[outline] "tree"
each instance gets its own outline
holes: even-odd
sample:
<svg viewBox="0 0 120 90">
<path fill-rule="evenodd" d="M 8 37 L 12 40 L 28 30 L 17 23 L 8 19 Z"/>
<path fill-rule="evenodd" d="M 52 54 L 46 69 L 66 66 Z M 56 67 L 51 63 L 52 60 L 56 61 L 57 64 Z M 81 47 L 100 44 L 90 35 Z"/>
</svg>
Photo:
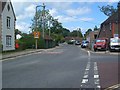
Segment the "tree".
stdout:
<svg viewBox="0 0 120 90">
<path fill-rule="evenodd" d="M 20 34 L 21 36 L 22 32 L 20 30 L 16 29 L 15 30 L 15 40 L 17 37 L 16 38 L 17 34 Z"/>
<path fill-rule="evenodd" d="M 105 6 L 101 6 L 103 7 L 97 6 L 99 7 L 101 12 L 103 12 L 106 16 L 110 16 L 114 14 L 117 10 L 118 9 L 116 9 L 112 6 L 109 5 Z"/>
<path fill-rule="evenodd" d="M 49 10 L 43 10 L 45 11 L 41 10 L 38 10 L 34 17 L 33 16 L 31 28 L 32 32 L 36 30 L 42 32 L 44 31 L 42 31 L 44 28 L 45 35 L 49 35 L 50 32 L 51 34 L 50 35 L 52 36 L 53 40 L 57 40 L 58 41 L 62 40 L 65 36 L 68 36 L 70 31 L 68 29 L 64 28 L 63 29 L 62 23 L 59 22 L 58 19 L 54 19 L 49 13 Z"/>
<path fill-rule="evenodd" d="M 82 31 L 74 30 L 70 33 L 70 36 L 75 37 L 81 37 L 82 39 L 83 36 L 81 32 Z"/>
<path fill-rule="evenodd" d="M 85 39 L 86 37 L 92 30 L 93 29 L 89 29 L 85 32 L 84 37 Z"/>
<path fill-rule="evenodd" d="M 98 30 L 97 26 L 95 26 L 94 29 L 94 31 Z"/>
</svg>

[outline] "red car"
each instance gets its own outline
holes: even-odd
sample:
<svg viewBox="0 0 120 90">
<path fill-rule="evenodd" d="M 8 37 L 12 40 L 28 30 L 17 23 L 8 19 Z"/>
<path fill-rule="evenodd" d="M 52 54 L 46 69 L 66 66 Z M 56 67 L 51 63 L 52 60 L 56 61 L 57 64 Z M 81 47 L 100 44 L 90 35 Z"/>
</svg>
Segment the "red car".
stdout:
<svg viewBox="0 0 120 90">
<path fill-rule="evenodd" d="M 107 50 L 108 46 L 108 44 L 107 39 L 102 38 L 100 39 L 96 39 L 94 46 L 94 51 L 101 50 Z"/>
</svg>

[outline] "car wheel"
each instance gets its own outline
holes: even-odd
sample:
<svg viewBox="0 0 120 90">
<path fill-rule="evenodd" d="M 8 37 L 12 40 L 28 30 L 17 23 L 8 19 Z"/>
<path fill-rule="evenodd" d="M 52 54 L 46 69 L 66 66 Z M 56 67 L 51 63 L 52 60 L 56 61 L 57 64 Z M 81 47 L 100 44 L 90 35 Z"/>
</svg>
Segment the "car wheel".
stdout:
<svg viewBox="0 0 120 90">
<path fill-rule="evenodd" d="M 94 49 L 95 53 L 97 50 L 98 49 Z"/>
</svg>

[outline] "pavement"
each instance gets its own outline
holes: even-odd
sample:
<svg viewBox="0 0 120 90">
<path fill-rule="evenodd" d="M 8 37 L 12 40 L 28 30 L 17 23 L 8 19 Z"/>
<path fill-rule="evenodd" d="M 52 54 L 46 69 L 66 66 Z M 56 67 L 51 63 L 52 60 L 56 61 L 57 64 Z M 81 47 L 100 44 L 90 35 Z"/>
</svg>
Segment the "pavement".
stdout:
<svg viewBox="0 0 120 90">
<path fill-rule="evenodd" d="M 2 54 L 2 58 L 0 58 L 1 59 L 3 60 L 12 58 L 19 57 L 27 55 L 30 55 L 34 53 L 41 52 L 49 51 L 55 49 L 59 47 L 57 46 L 58 47 L 47 49 L 27 49 L 22 51 L 12 52 Z"/>
</svg>

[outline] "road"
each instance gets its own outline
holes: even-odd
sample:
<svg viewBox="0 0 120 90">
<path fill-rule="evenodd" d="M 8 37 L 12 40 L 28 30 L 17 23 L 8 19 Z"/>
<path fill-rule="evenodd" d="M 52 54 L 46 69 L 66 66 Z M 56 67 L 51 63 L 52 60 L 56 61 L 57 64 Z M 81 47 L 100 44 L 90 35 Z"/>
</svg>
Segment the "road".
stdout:
<svg viewBox="0 0 120 90">
<path fill-rule="evenodd" d="M 82 49 L 78 46 L 72 45 L 61 45 L 60 47 L 49 51 L 39 52 L 38 54 L 38 52 L 31 55 L 20 57 L 8 60 L 2 62 L 2 70 L 3 68 L 2 76 L 3 74 L 2 84 L 3 88 L 99 88 L 106 88 L 112 85 L 114 85 L 118 83 L 118 73 L 120 77 L 120 75 L 118 72 L 118 56 L 116 55 L 103 54 L 93 53 L 90 52 Z"/>
</svg>

